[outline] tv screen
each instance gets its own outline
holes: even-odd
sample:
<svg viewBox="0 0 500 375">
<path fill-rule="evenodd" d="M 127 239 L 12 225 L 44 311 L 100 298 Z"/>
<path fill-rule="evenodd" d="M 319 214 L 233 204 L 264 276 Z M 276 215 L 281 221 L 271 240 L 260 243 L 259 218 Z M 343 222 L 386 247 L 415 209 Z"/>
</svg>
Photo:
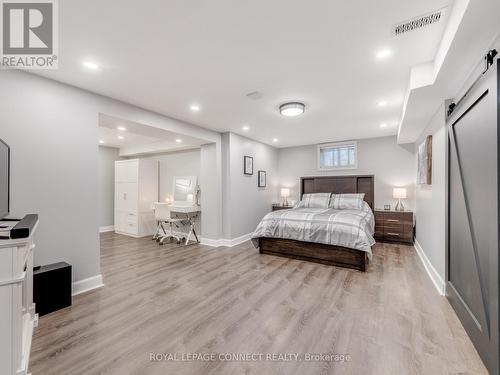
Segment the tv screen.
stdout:
<svg viewBox="0 0 500 375">
<path fill-rule="evenodd" d="M 10 150 L 8 145 L 0 139 L 0 219 L 6 217 L 9 213 L 9 201 L 10 167 Z"/>
</svg>

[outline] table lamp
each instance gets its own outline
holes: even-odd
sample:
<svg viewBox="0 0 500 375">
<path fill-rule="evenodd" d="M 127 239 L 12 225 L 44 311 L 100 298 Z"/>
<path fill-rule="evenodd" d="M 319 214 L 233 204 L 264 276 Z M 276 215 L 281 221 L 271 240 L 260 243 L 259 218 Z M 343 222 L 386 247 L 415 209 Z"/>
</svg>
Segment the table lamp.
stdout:
<svg viewBox="0 0 500 375">
<path fill-rule="evenodd" d="M 406 199 L 407 197 L 407 189 L 405 188 L 394 188 L 393 191 L 393 198 L 398 199 L 398 201 L 396 205 L 395 210 L 404 211 L 404 206 L 402 202 L 402 199 Z"/>
<path fill-rule="evenodd" d="M 284 206 L 288 206 L 288 202 L 287 199 L 290 195 L 290 189 L 288 188 L 281 188 L 281 197 L 283 198 L 283 202 L 282 205 Z"/>
</svg>

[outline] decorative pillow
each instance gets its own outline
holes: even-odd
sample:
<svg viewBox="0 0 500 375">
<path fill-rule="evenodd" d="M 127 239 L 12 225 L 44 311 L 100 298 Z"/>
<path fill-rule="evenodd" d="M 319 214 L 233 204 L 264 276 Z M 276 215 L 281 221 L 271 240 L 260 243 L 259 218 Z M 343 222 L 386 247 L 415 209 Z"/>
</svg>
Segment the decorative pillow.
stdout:
<svg viewBox="0 0 500 375">
<path fill-rule="evenodd" d="M 348 193 L 346 194 L 332 194 L 330 201 L 329 207 L 336 209 L 363 209 L 363 201 L 365 194 L 356 194 Z"/>
<path fill-rule="evenodd" d="M 311 194 L 303 194 L 302 199 L 297 205 L 296 208 L 328 208 L 329 206 L 331 193 L 315 193 Z"/>
</svg>

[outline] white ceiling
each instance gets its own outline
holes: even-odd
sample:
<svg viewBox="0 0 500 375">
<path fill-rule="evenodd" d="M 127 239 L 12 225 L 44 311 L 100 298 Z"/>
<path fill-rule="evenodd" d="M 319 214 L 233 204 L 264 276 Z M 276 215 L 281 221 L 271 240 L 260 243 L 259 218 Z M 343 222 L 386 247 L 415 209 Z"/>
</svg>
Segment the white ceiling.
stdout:
<svg viewBox="0 0 500 375">
<path fill-rule="evenodd" d="M 120 156 L 127 156 L 151 153 L 168 152 L 197 148 L 206 143 L 207 141 L 158 128 L 149 126 L 99 113 L 98 141 L 101 146 L 120 148 Z"/>
<path fill-rule="evenodd" d="M 406 109 L 399 128 L 398 143 L 408 143 L 416 141 L 446 99 L 458 100 L 472 82 L 483 70 L 484 66 L 482 58 L 491 47 L 492 43 L 500 37 L 500 0 L 484 0 L 480 1 L 464 0 L 455 0 L 449 24 L 454 30 L 450 38 L 444 38 L 449 42 L 439 48 L 446 51 L 442 60 L 436 59 L 433 67 L 433 74 L 423 79 L 418 79 L 419 72 L 412 73 L 412 78 L 417 77 L 415 86 L 408 92 Z M 500 42 L 497 40 L 497 49 Z M 476 66 L 475 72 L 471 71 Z"/>
<path fill-rule="evenodd" d="M 275 137 L 280 140 L 272 145 L 280 147 L 345 139 L 374 137 L 396 134 L 411 67 L 434 60 L 447 21 L 446 16 L 441 22 L 399 37 L 391 36 L 391 25 L 449 5 L 452 0 L 393 0 L 359 1 L 322 0 L 307 2 L 297 0 L 251 1 L 222 0 L 217 2 L 185 0 L 109 1 L 80 0 L 60 3 L 60 57 L 58 70 L 36 73 L 127 102 L 213 130 L 236 132 L 270 144 Z M 276 111 L 279 104 L 290 100 L 303 101 L 307 107 L 305 114 L 297 118 L 284 118 Z M 376 51 L 390 48 L 394 54 L 384 61 L 375 59 Z M 99 71 L 90 71 L 81 64 L 85 61 L 93 61 L 100 65 Z M 245 94 L 257 90 L 264 96 L 258 100 L 248 99 Z M 202 108 L 194 114 L 188 109 L 193 102 Z M 387 106 L 379 109 L 377 102 L 387 100 Z M 244 125 L 251 127 L 247 133 L 241 129 Z M 380 128 L 380 123 L 388 123 L 386 128 Z"/>
</svg>

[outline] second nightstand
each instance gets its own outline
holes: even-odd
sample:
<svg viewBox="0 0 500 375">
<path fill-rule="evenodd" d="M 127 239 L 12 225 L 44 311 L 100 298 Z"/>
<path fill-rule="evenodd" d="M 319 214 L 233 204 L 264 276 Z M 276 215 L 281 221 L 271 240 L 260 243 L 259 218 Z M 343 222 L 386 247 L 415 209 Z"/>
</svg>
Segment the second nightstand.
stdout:
<svg viewBox="0 0 500 375">
<path fill-rule="evenodd" d="M 375 220 L 375 239 L 380 241 L 395 242 L 401 242 L 411 244 L 413 243 L 413 213 L 410 211 L 400 211 L 378 210 L 374 210 Z"/>
<path fill-rule="evenodd" d="M 273 204 L 272 207 L 272 211 L 282 210 L 286 209 L 290 209 L 294 207 L 290 205 L 291 206 L 284 206 L 280 204 Z"/>
</svg>

